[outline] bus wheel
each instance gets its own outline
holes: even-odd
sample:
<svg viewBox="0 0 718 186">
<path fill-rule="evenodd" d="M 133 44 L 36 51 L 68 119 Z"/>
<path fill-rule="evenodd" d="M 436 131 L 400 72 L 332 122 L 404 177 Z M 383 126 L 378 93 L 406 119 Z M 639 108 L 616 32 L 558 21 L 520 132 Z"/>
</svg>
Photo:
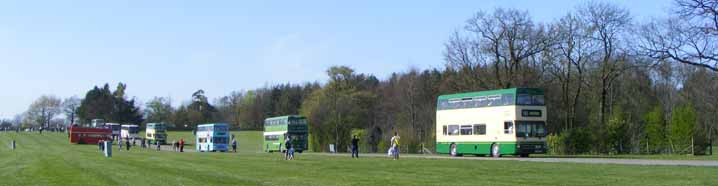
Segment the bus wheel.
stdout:
<svg viewBox="0 0 718 186">
<path fill-rule="evenodd" d="M 458 156 L 456 145 L 457 144 L 452 143 L 450 146 L 450 156 L 454 157 Z"/>
<path fill-rule="evenodd" d="M 301 153 L 304 151 L 300 150 L 296 152 Z"/>
<path fill-rule="evenodd" d="M 521 154 L 518 156 L 523 157 L 529 157 L 529 154 Z"/>
<path fill-rule="evenodd" d="M 493 144 L 491 148 L 491 156 L 496 158 L 500 157 L 499 145 L 497 144 Z"/>
</svg>

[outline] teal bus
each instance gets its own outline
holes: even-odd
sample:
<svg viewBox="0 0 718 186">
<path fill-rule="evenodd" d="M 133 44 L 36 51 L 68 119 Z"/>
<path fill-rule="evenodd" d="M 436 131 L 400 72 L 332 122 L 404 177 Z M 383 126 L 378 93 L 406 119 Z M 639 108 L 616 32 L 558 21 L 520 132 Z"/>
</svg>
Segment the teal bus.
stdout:
<svg viewBox="0 0 718 186">
<path fill-rule="evenodd" d="M 269 118 L 265 119 L 264 126 L 264 144 L 263 148 L 265 152 L 281 152 L 285 150 L 284 143 L 287 136 L 289 136 L 293 147 L 294 147 L 295 151 L 300 153 L 308 148 L 308 126 L 306 117 L 297 115 L 287 115 L 289 116 L 284 116 Z"/>
<path fill-rule="evenodd" d="M 197 126 L 196 135 L 196 150 L 199 152 L 214 152 L 219 151 L 224 152 L 228 151 L 228 144 L 230 140 L 230 136 L 227 124 L 223 123 L 214 123 L 212 124 L 202 124 Z"/>
<path fill-rule="evenodd" d="M 544 100 L 544 90 L 534 88 L 513 88 L 505 89 L 444 95 L 439 96 L 437 101 L 436 122 L 436 152 L 458 156 L 466 154 L 481 155 L 489 155 L 496 157 L 503 155 L 519 155 L 523 157 L 533 154 L 546 152 L 546 116 L 547 112 Z"/>
<path fill-rule="evenodd" d="M 147 123 L 146 128 L 145 137 L 148 141 L 150 144 L 154 144 L 158 142 L 162 144 L 166 144 L 167 136 L 168 138 L 166 131 L 166 125 L 163 123 Z"/>
</svg>

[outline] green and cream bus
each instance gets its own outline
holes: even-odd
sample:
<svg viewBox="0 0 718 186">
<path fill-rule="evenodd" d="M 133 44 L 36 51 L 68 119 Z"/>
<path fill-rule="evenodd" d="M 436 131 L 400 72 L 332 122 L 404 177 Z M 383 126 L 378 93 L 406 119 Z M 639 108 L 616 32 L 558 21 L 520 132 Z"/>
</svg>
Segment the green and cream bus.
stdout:
<svg viewBox="0 0 718 186">
<path fill-rule="evenodd" d="M 489 155 L 496 157 L 503 155 L 518 155 L 525 157 L 531 154 L 546 152 L 546 132 L 545 128 L 546 118 L 546 107 L 544 103 L 543 89 L 527 88 L 504 89 L 444 95 L 438 96 L 436 119 L 436 152 L 458 156 L 466 154 L 481 155 Z"/>
<path fill-rule="evenodd" d="M 307 149 L 308 139 L 308 127 L 306 118 L 304 116 L 292 115 L 284 116 L 269 118 L 265 119 L 264 128 L 264 139 L 263 148 L 265 152 L 280 152 L 286 150 L 284 142 L 288 135 L 295 150 L 295 151 L 300 153 Z"/>
<path fill-rule="evenodd" d="M 168 142 L 166 141 L 168 136 L 166 132 L 166 125 L 163 123 L 147 123 L 146 128 L 145 137 L 148 141 L 150 144 L 154 144 L 158 142 L 162 144 L 166 144 Z"/>
</svg>

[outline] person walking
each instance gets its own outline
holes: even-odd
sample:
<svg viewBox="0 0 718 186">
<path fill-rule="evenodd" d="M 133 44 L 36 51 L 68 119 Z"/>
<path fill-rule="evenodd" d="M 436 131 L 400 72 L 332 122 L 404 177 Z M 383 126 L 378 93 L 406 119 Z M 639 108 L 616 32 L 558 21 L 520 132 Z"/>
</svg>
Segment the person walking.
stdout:
<svg viewBox="0 0 718 186">
<path fill-rule="evenodd" d="M 400 159 L 399 158 L 399 142 L 400 138 L 398 134 L 398 132 L 395 132 L 393 137 L 391 138 L 392 150 L 392 156 L 394 160 Z"/>
<path fill-rule="evenodd" d="M 355 135 L 354 134 L 352 141 L 351 139 L 351 144 L 352 158 L 359 158 L 358 155 L 358 142 L 359 140 L 357 136 Z"/>
<path fill-rule="evenodd" d="M 157 151 L 161 151 L 161 146 L 159 141 L 156 141 L 156 147 Z"/>
<path fill-rule="evenodd" d="M 233 138 L 231 142 L 232 148 L 234 153 L 235 152 L 236 154 L 237 150 L 237 143 L 236 138 Z"/>
<path fill-rule="evenodd" d="M 289 157 L 289 150 L 291 147 L 291 140 L 289 136 L 285 134 L 285 136 L 287 136 L 284 142 L 285 144 L 285 159 L 286 161 Z"/>
</svg>

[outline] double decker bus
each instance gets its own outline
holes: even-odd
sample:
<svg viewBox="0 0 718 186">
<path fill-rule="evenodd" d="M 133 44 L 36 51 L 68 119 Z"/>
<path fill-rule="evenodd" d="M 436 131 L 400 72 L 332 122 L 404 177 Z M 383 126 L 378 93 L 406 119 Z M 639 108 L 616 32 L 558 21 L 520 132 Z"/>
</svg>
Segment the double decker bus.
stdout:
<svg viewBox="0 0 718 186">
<path fill-rule="evenodd" d="M 101 140 L 111 140 L 112 131 L 108 128 L 86 127 L 82 127 L 77 125 L 73 125 L 68 129 L 69 139 L 70 144 L 97 144 Z"/>
<path fill-rule="evenodd" d="M 213 151 L 211 152 L 219 151 L 224 152 L 228 151 L 228 146 L 230 135 L 228 129 L 228 125 L 223 123 L 216 123 L 214 124 L 202 124 L 197 126 L 196 137 L 196 150 L 199 152 L 204 152 Z"/>
<path fill-rule="evenodd" d="M 284 116 L 269 118 L 265 119 L 264 128 L 264 145 L 263 147 L 265 152 L 285 151 L 284 142 L 287 136 L 289 136 L 293 147 L 294 147 L 295 151 L 300 153 L 308 148 L 308 126 L 306 117 L 297 115 L 287 115 L 289 116 Z"/>
<path fill-rule="evenodd" d="M 504 89 L 445 95 L 438 96 L 436 119 L 436 152 L 458 156 L 466 154 L 499 156 L 504 155 L 519 155 L 526 158 L 529 154 L 546 153 L 546 132 L 545 128 L 546 120 L 546 107 L 544 101 L 544 93 L 543 89 L 527 88 Z"/>
<path fill-rule="evenodd" d="M 135 139 L 139 138 L 139 126 L 137 125 L 121 125 L 121 133 L 120 131 L 121 138 L 128 139 Z"/>
<path fill-rule="evenodd" d="M 146 127 L 145 138 L 150 141 L 149 142 L 150 144 L 154 144 L 155 142 L 159 142 L 162 144 L 166 144 L 167 135 L 166 130 L 166 125 L 163 123 L 147 123 Z"/>
</svg>

